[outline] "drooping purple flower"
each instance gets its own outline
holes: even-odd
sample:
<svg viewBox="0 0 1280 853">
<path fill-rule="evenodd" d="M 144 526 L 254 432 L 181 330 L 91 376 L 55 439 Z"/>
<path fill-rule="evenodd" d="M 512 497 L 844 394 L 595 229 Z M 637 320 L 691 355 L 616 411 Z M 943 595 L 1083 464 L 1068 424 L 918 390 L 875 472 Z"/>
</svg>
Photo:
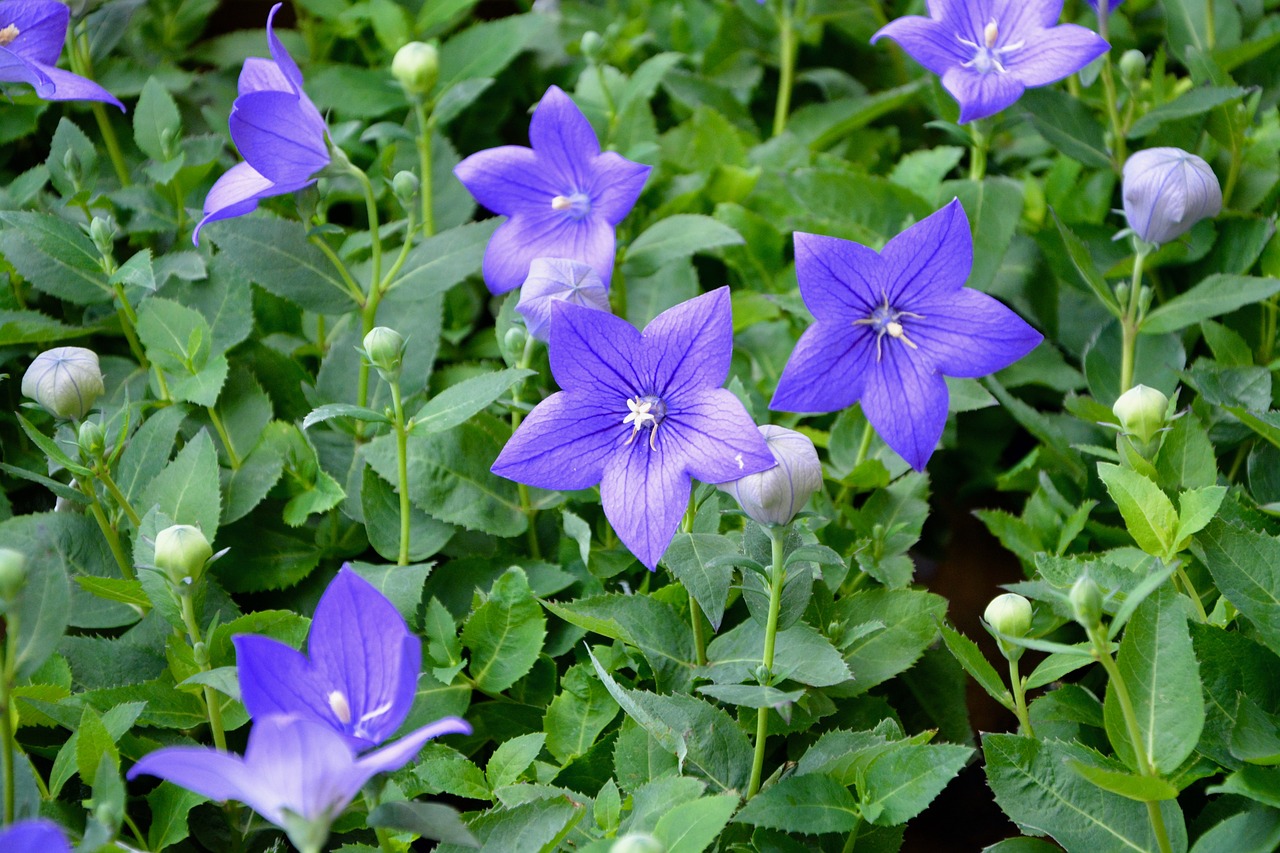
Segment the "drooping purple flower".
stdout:
<svg viewBox="0 0 1280 853">
<path fill-rule="evenodd" d="M 261 199 L 293 192 L 311 184 L 316 173 L 330 163 L 324 119 L 302 88 L 303 78 L 297 65 L 273 32 L 273 19 L 283 4 L 277 3 L 269 14 L 266 31 L 272 60 L 253 57 L 245 60 L 238 82 L 239 95 L 234 101 L 229 120 L 231 137 L 245 161 L 231 168 L 215 182 L 204 202 L 204 216 L 193 233 L 193 242 L 198 243 L 200 230 L 210 222 L 240 216 L 255 210 Z"/>
<path fill-rule="evenodd" d="M 874 43 L 884 36 L 896 40 L 909 55 L 943 80 L 943 85 L 962 106 L 959 121 L 963 123 L 993 115 L 1014 103 L 1025 89 L 1048 85 L 1076 72 L 1110 48 L 1106 41 L 1090 30 L 1074 24 L 1058 25 L 1064 0 L 926 0 L 929 17 L 903 16 L 882 27 L 870 40 Z"/>
<path fill-rule="evenodd" d="M 19 821 L 0 831 L 0 851 L 7 853 L 71 853 L 71 847 L 59 826 L 51 821 L 44 819 L 35 819 L 24 821 Z"/>
<path fill-rule="evenodd" d="M 529 334 L 545 343 L 549 337 L 552 303 L 561 300 L 584 307 L 606 311 L 610 310 L 607 288 L 594 268 L 587 264 L 565 258 L 538 258 L 532 262 L 528 276 L 522 286 L 516 310 L 524 317 Z"/>
<path fill-rule="evenodd" d="M 106 90 L 94 82 L 56 67 L 65 40 L 70 14 L 69 6 L 55 0 L 3 0 L 0 4 L 0 82 L 20 82 L 30 84 L 41 99 L 48 100 L 90 100 L 110 103 L 125 111 L 123 104 Z"/>
<path fill-rule="evenodd" d="M 1205 160 L 1184 150 L 1174 147 L 1161 147 L 1136 152 L 1124 163 L 1122 185 L 1123 207 L 1130 230 L 1142 240 L 1152 244 L 1168 243 L 1183 235 L 1202 219 L 1217 216 L 1222 208 L 1222 192 L 1216 175 Z"/>
<path fill-rule="evenodd" d="M 606 284 L 610 281 L 615 255 L 615 227 L 634 206 L 651 168 L 628 160 L 614 152 L 603 152 L 589 122 L 566 93 L 554 85 L 548 89 L 533 114 L 529 131 L 532 148 L 505 146 L 484 150 L 465 158 L 453 172 L 481 205 L 508 218 L 490 239 L 483 262 L 483 274 L 490 291 L 499 295 L 520 286 L 528 275 L 532 260 L 541 257 L 567 258 L 591 265 Z"/>
<path fill-rule="evenodd" d="M 622 542 L 652 571 L 670 542 L 689 501 L 691 476 L 708 483 L 720 483 L 772 467 L 776 462 L 738 398 L 722 386 L 728 374 L 732 349 L 732 326 L 728 288 L 721 288 L 665 310 L 641 332 L 614 315 L 561 302 L 553 305 L 549 356 L 552 373 L 561 389 L 537 405 L 494 462 L 493 473 L 540 488 L 574 490 L 600 483 L 603 509 Z"/>
<path fill-rule="evenodd" d="M 143 774 L 156 776 L 217 801 L 237 800 L 249 806 L 267 820 L 285 830 L 299 851 L 318 851 L 326 839 L 331 823 L 375 774 L 397 770 L 417 755 L 427 740 L 447 734 L 470 734 L 470 726 L 460 718 L 447 717 L 414 731 L 386 747 L 358 757 L 343 736 L 326 724 L 288 715 L 271 715 L 254 720 L 244 757 L 204 747 L 168 747 L 147 754 L 132 767 L 126 777 L 131 780 Z"/>
<path fill-rule="evenodd" d="M 831 412 L 860 401 L 864 412 L 882 439 L 914 468 L 922 471 L 940 438 L 947 416 L 949 393 L 942 376 L 975 378 L 999 370 L 1029 353 L 1043 337 L 994 298 L 963 286 L 972 266 L 972 240 L 965 212 L 957 199 L 950 204 L 890 240 L 880 253 L 860 244 L 835 238 L 799 233 L 795 235 L 797 277 L 804 302 L 817 321 L 805 331 L 787 363 L 769 408 L 797 412 Z"/>
<path fill-rule="evenodd" d="M 242 700 L 252 719 L 274 714 L 291 714 L 323 724 L 340 733 L 356 752 L 377 745 L 391 736 L 403 722 L 412 706 L 421 665 L 421 646 L 391 602 L 350 568 L 344 565 L 317 604 L 308 639 L 308 656 L 274 639 L 257 635 L 241 635 L 234 638 Z"/>
</svg>

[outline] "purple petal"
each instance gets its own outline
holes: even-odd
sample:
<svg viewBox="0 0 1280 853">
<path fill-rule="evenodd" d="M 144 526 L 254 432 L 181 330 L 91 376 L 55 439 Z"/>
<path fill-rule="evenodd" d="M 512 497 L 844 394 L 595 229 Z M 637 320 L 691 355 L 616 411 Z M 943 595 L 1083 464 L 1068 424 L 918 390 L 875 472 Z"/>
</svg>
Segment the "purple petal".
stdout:
<svg viewBox="0 0 1280 853">
<path fill-rule="evenodd" d="M 501 146 L 472 154 L 455 167 L 454 174 L 481 206 L 496 213 L 509 216 L 525 210 L 540 212 L 550 211 L 553 197 L 569 192 L 570 188 L 551 181 L 538 167 L 538 157 L 532 149 L 519 146 Z"/>
<path fill-rule="evenodd" d="M 1025 87 L 1043 86 L 1062 79 L 1078 71 L 1109 49 L 1108 43 L 1091 30 L 1071 23 L 1049 28 L 1038 33 L 1034 45 L 1007 55 L 1006 64 L 1010 74 L 1017 77 Z"/>
<path fill-rule="evenodd" d="M 540 101 L 531 120 L 529 133 L 532 146 L 544 168 L 549 167 L 558 179 L 569 182 L 573 191 L 585 191 L 590 183 L 589 162 L 600 153 L 599 142 L 589 122 L 569 96 L 558 87 L 551 86 Z"/>
<path fill-rule="evenodd" d="M 399 769 L 415 757 L 428 740 L 450 734 L 471 734 L 473 728 L 465 721 L 456 717 L 445 717 L 412 732 L 383 748 L 365 755 L 356 761 L 357 774 L 362 776 L 361 785 L 370 778 L 380 772 L 389 772 Z"/>
<path fill-rule="evenodd" d="M 244 760 L 246 778 L 237 797 L 271 822 L 283 825 L 285 809 L 309 820 L 331 819 L 344 809 L 368 777 L 361 778 L 356 766 L 354 753 L 342 735 L 325 724 L 291 716 L 271 715 L 254 721 L 249 737 Z"/>
<path fill-rule="evenodd" d="M 687 506 L 691 488 L 689 475 L 684 471 L 685 458 L 673 448 L 664 447 L 660 427 L 654 451 L 642 435 L 608 460 L 600 486 L 603 510 L 622 543 L 650 570 L 654 570 L 674 535 Z"/>
<path fill-rule="evenodd" d="M 262 91 L 238 97 L 233 106 L 229 121 L 232 138 L 245 160 L 260 174 L 278 184 L 292 184 L 305 181 L 329 163 L 330 159 L 325 139 L 324 123 L 306 107 L 298 96 L 284 92 Z"/>
<path fill-rule="evenodd" d="M 7 48 L 0 46 L 0 82 L 18 82 L 30 84 L 39 94 L 41 90 L 52 92 L 55 85 L 42 68 Z"/>
<path fill-rule="evenodd" d="M 857 326 L 844 322 L 829 323 L 820 320 L 805 331 L 789 358 L 769 406 L 771 410 L 795 412 L 827 412 L 840 410 L 853 404 L 862 395 L 869 366 L 874 364 L 875 334 L 868 325 Z"/>
<path fill-rule="evenodd" d="M 987 375 L 1008 366 L 1026 355 L 1044 338 L 1011 310 L 992 297 L 970 288 L 965 288 L 933 303 L 922 303 L 918 310 L 925 318 L 909 320 L 908 334 L 942 374 L 955 377 L 974 378 Z"/>
<path fill-rule="evenodd" d="M 871 41 L 874 45 L 882 36 L 893 39 L 915 60 L 934 74 L 941 76 L 950 68 L 971 60 L 971 51 L 959 42 L 954 30 L 932 19 L 916 16 L 906 16 L 891 21 L 874 34 Z"/>
<path fill-rule="evenodd" d="M 570 490 L 587 488 L 600 482 L 606 460 L 615 453 L 631 431 L 623 422 L 627 408 L 622 393 L 616 394 L 619 411 L 610 411 L 601 406 L 599 401 L 588 396 L 563 391 L 553 394 L 538 404 L 507 443 L 492 466 L 493 473 L 511 480 L 540 488 Z"/>
<path fill-rule="evenodd" d="M 1000 46 L 1014 43 L 1028 36 L 1038 39 L 1040 35 L 1035 31 L 1056 26 L 1062 14 L 1063 0 L 1036 0 L 1032 2 L 1025 0 L 993 0 L 989 16 L 983 19 L 983 25 L 992 18 L 998 21 L 1000 36 L 999 42 Z M 977 32 L 982 33 L 980 27 Z"/>
<path fill-rule="evenodd" d="M 12 25 L 18 29 L 19 35 L 7 46 L 15 53 L 32 62 L 52 66 L 56 65 L 64 44 L 70 15 L 70 8 L 62 3 L 49 0 L 6 0 L 0 7 L 0 27 Z"/>
<path fill-rule="evenodd" d="M 483 265 L 485 283 L 493 294 L 501 294 L 520 286 L 528 274 L 532 261 L 540 257 L 562 257 L 591 265 L 607 285 L 611 276 L 615 253 L 615 230 L 603 220 L 593 215 L 577 220 L 562 212 L 551 209 L 549 205 L 543 212 L 523 212 L 509 219 L 495 232 L 486 249 Z"/>
<path fill-rule="evenodd" d="M 61 829 L 58 825 L 47 819 L 33 819 L 15 823 L 0 832 L 0 851 L 7 853 L 71 853 L 71 847 Z"/>
<path fill-rule="evenodd" d="M 659 396 L 669 405 L 679 405 L 681 395 L 691 391 L 719 387 L 727 379 L 732 355 L 733 335 L 729 288 L 723 287 L 681 303 L 663 312 L 647 325 L 643 333 L 643 366 L 641 375 L 648 382 L 642 393 Z"/>
<path fill-rule="evenodd" d="M 147 754 L 128 771 L 127 779 L 132 780 L 141 775 L 153 775 L 217 801 L 242 800 L 245 788 L 252 776 L 241 757 L 205 747 L 168 747 Z"/>
<path fill-rule="evenodd" d="M 961 109 L 959 120 L 961 124 L 994 115 L 1017 101 L 1025 89 L 1025 85 L 1010 74 L 984 73 L 957 66 L 950 69 L 942 76 L 943 87 L 959 102 Z"/>
<path fill-rule="evenodd" d="M 881 258 L 874 250 L 854 242 L 832 237 L 795 232 L 794 237 L 797 278 L 802 296 L 810 312 L 820 320 L 851 320 L 865 318 L 877 307 L 883 304 L 885 289 L 885 266 Z"/>
<path fill-rule="evenodd" d="M 560 387 L 592 402 L 600 411 L 611 411 L 616 407 L 625 414 L 625 400 L 651 393 L 641 369 L 644 355 L 641 333 L 627 321 L 607 313 L 560 302 L 552 306 L 551 338 L 549 352 L 551 372 Z"/>
<path fill-rule="evenodd" d="M 531 262 L 529 274 L 522 286 L 516 310 L 524 317 L 529 334 L 545 342 L 549 340 L 552 305 L 557 301 L 608 312 L 610 311 L 607 289 L 597 272 L 589 265 L 563 258 L 538 258 Z"/>
<path fill-rule="evenodd" d="M 305 655 L 274 639 L 256 635 L 240 635 L 233 638 L 236 651 L 236 663 L 243 704 L 251 718 L 257 719 L 272 714 L 294 714 L 325 723 L 336 729 L 341 729 L 342 725 L 330 707 L 329 698 L 330 687 L 323 681 Z"/>
<path fill-rule="evenodd" d="M 682 398 L 678 407 L 669 407 L 666 418 L 660 426 L 654 443 L 662 453 L 676 449 L 685 458 L 685 471 L 703 482 L 720 483 L 739 478 L 775 467 L 776 461 L 759 430 L 737 397 L 727 389 L 715 388 Z"/>
<path fill-rule="evenodd" d="M 286 79 L 292 84 L 291 88 L 296 92 L 301 92 L 303 81 L 302 75 L 296 63 L 275 34 L 273 26 L 275 16 L 283 4 L 278 2 L 270 10 L 266 29 L 269 48 L 272 58 L 278 65 L 280 70 Z"/>
<path fill-rule="evenodd" d="M 887 243 L 881 253 L 886 269 L 886 285 L 889 304 L 896 309 L 920 312 L 913 307 L 917 302 L 957 291 L 963 286 L 971 270 L 973 254 L 972 239 L 966 214 L 958 199 L 953 199 L 949 204 L 902 232 Z"/>
<path fill-rule="evenodd" d="M 940 439 L 946 421 L 949 393 L 943 379 L 930 360 L 896 341 L 883 341 L 882 358 L 866 374 L 866 385 L 861 400 L 864 413 L 881 438 L 916 470 L 922 470 Z"/>
<path fill-rule="evenodd" d="M 590 197 L 593 212 L 615 227 L 633 209 L 652 167 L 631 161 L 614 152 L 605 152 L 592 161 L 592 177 L 587 192 Z"/>
<path fill-rule="evenodd" d="M 221 176 L 209 191 L 204 204 L 205 215 L 198 224 L 193 234 L 193 242 L 198 246 L 200 230 L 208 223 L 249 213 L 257 208 L 259 199 L 281 192 L 274 183 L 261 175 L 247 163 L 239 163 Z"/>
<path fill-rule="evenodd" d="M 251 56 L 245 60 L 238 81 L 238 94 L 242 96 L 261 91 L 293 92 L 294 88 L 291 82 L 284 74 L 275 61 Z"/>
</svg>

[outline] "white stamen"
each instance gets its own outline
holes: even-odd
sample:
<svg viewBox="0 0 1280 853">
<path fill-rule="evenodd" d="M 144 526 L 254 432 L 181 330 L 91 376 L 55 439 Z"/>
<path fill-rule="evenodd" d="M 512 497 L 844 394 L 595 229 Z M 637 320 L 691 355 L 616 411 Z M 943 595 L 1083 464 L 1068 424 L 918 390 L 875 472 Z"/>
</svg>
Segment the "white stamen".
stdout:
<svg viewBox="0 0 1280 853">
<path fill-rule="evenodd" d="M 328 696 L 329 706 L 341 723 L 345 725 L 351 723 L 351 710 L 347 699 L 341 691 L 334 690 Z"/>
<path fill-rule="evenodd" d="M 551 200 L 551 205 L 554 210 L 561 211 L 566 211 L 571 209 L 572 205 L 571 199 L 565 196 L 557 195 Z"/>
<path fill-rule="evenodd" d="M 630 437 L 623 445 L 628 447 L 644 426 L 652 425 L 649 444 L 651 450 L 656 450 L 656 435 L 659 424 L 658 417 L 651 412 L 654 402 L 638 397 L 634 399 L 628 399 L 627 404 L 630 411 L 623 419 L 623 424 L 633 424 L 633 431 Z"/>
<path fill-rule="evenodd" d="M 739 453 L 735 455 L 734 459 L 738 466 L 739 470 L 743 470 L 745 467 L 744 459 L 742 453 Z"/>
<path fill-rule="evenodd" d="M 984 28 L 984 39 L 987 49 L 994 49 L 998 38 L 998 27 L 995 20 L 991 20 Z"/>
<path fill-rule="evenodd" d="M 20 31 L 17 26 L 13 24 L 9 24 L 0 30 L 0 46 L 6 46 L 10 44 L 20 35 Z"/>
</svg>

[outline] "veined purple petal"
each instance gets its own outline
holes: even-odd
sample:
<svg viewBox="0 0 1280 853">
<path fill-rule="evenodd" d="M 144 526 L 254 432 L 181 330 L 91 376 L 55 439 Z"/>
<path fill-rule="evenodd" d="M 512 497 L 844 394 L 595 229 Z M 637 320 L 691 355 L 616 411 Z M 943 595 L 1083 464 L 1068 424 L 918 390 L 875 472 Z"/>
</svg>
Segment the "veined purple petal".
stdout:
<svg viewBox="0 0 1280 853">
<path fill-rule="evenodd" d="M 1004 368 L 1025 356 L 1043 340 L 1043 336 L 1011 310 L 992 297 L 970 288 L 963 288 L 958 292 L 933 302 L 925 302 L 918 306 L 923 318 L 910 321 L 910 336 L 943 375 L 967 378 L 984 376 Z"/>
<path fill-rule="evenodd" d="M 615 405 L 625 414 L 625 399 L 652 393 L 643 370 L 643 346 L 641 333 L 626 321 L 608 313 L 560 302 L 552 306 L 551 340 L 549 358 L 552 374 L 559 386 L 592 401 L 602 411 L 612 411 Z"/>
<path fill-rule="evenodd" d="M 484 279 L 491 292 L 497 294 L 505 293 L 519 286 L 527 276 L 532 261 L 540 257 L 564 257 L 591 265 L 607 285 L 611 276 L 616 249 L 614 229 L 600 218 L 591 215 L 579 220 L 548 207 L 545 211 L 523 212 L 514 216 L 497 229 L 486 248 L 483 264 Z"/>
<path fill-rule="evenodd" d="M 1015 102 L 1025 90 L 1025 86 L 1009 74 L 983 73 L 958 66 L 948 69 L 941 79 L 944 87 L 961 105 L 960 123 L 966 123 L 998 113 Z"/>
<path fill-rule="evenodd" d="M 643 349 L 644 361 L 641 375 L 648 382 L 642 393 L 657 395 L 673 406 L 687 392 L 722 386 L 728 375 L 732 353 L 733 336 L 729 288 L 722 287 L 679 304 L 663 312 L 647 325 L 643 333 Z"/>
<path fill-rule="evenodd" d="M 538 168 L 538 155 L 531 149 L 520 146 L 502 146 L 474 153 L 462 161 L 453 169 L 455 175 L 482 206 L 496 213 L 509 216 L 523 210 L 536 210 L 541 207 L 551 210 L 552 200 L 555 196 L 569 192 L 570 188 L 551 181 Z"/>
<path fill-rule="evenodd" d="M 669 407 L 666 418 L 659 427 L 655 445 L 663 452 L 670 450 L 673 443 L 685 460 L 685 470 L 693 477 L 707 483 L 721 483 L 773 468 L 777 462 L 759 430 L 735 395 L 723 387 L 687 394 Z"/>
<path fill-rule="evenodd" d="M 1072 24 L 1064 24 L 1048 28 L 1039 34 L 1034 49 L 1021 50 L 1012 53 L 1007 57 L 1006 66 L 1011 74 L 1016 76 L 1025 87 L 1042 86 L 1063 79 L 1103 54 L 1109 49 L 1108 43 L 1090 29 Z"/>
<path fill-rule="evenodd" d="M 275 61 L 257 57 L 250 57 L 245 60 L 238 81 L 238 94 L 242 96 L 261 91 L 293 92 L 293 86 Z"/>
<path fill-rule="evenodd" d="M 272 823 L 284 826 L 286 809 L 310 821 L 330 821 L 346 807 L 368 777 L 362 778 L 355 764 L 355 755 L 343 736 L 327 725 L 303 718 L 273 715 L 253 721 L 243 763 L 249 775 L 237 797 Z"/>
<path fill-rule="evenodd" d="M 862 395 L 868 370 L 875 364 L 875 334 L 868 325 L 855 326 L 845 320 L 825 321 L 820 319 L 804 332 L 788 360 L 769 406 L 771 410 L 814 413 L 836 411 L 852 405 Z"/>
<path fill-rule="evenodd" d="M 5 47 L 0 47 L 0 82 L 17 82 L 30 84 L 39 93 L 42 88 L 47 91 L 53 91 L 54 85 L 52 81 L 39 66 Z"/>
<path fill-rule="evenodd" d="M 7 853 L 71 853 L 71 847 L 59 826 L 50 820 L 41 818 L 16 822 L 0 831 L 0 851 Z"/>
<path fill-rule="evenodd" d="M 89 100 L 110 103 L 124 112 L 126 108 L 115 96 L 96 83 L 67 71 L 62 70 L 51 65 L 37 65 L 38 70 L 49 80 L 49 84 L 36 83 L 35 87 L 38 95 L 45 100 Z"/>
<path fill-rule="evenodd" d="M 942 376 L 937 372 L 931 360 L 895 341 L 884 341 L 881 360 L 866 372 L 866 384 L 861 400 L 864 413 L 881 438 L 916 470 L 923 470 L 942 434 L 946 422 L 949 394 Z"/>
<path fill-rule="evenodd" d="M 244 758 L 205 747 L 167 747 L 145 755 L 127 772 L 127 779 L 132 780 L 141 775 L 153 775 L 217 801 L 236 800 L 244 801 L 243 796 L 246 784 L 252 775 L 245 766 Z"/>
<path fill-rule="evenodd" d="M 958 199 L 953 199 L 949 204 L 897 235 L 886 244 L 881 253 L 886 269 L 886 288 L 889 304 L 897 309 L 919 312 L 913 307 L 918 301 L 957 291 L 962 288 L 971 270 L 973 254 L 972 239 L 966 214 Z"/>
<path fill-rule="evenodd" d="M 588 189 L 594 214 L 600 216 L 611 225 L 615 226 L 628 215 L 639 197 L 652 167 L 628 160 L 615 152 L 605 152 L 592 161 L 592 175 Z"/>
<path fill-rule="evenodd" d="M 611 411 L 603 405 L 606 401 L 587 395 L 562 391 L 553 394 L 538 404 L 507 443 L 491 467 L 493 473 L 511 480 L 541 488 L 569 490 L 587 488 L 600 482 L 607 458 L 619 452 L 631 429 L 622 422 L 627 410 L 624 396 L 616 394 L 618 411 Z"/>
<path fill-rule="evenodd" d="M 689 475 L 685 472 L 686 460 L 682 454 L 662 444 L 664 437 L 659 426 L 654 450 L 642 434 L 638 434 L 636 440 L 610 457 L 605 466 L 601 486 L 602 507 L 622 543 L 650 570 L 654 570 L 674 535 L 687 506 L 691 488 Z"/>
<path fill-rule="evenodd" d="M 886 288 L 884 263 L 874 250 L 857 243 L 832 237 L 796 232 L 794 236 L 796 272 L 801 294 L 807 307 L 814 316 L 826 320 L 848 319 L 853 320 L 865 317 L 876 307 L 882 304 Z"/>
<path fill-rule="evenodd" d="M 229 120 L 231 135 L 244 159 L 258 172 L 275 183 L 286 184 L 305 181 L 329 163 L 330 159 L 324 137 L 325 131 L 323 121 L 317 122 L 296 95 L 284 92 L 261 91 L 237 97 Z"/>
<path fill-rule="evenodd" d="M 45 65 L 56 65 L 64 44 L 70 13 L 69 6 L 55 0 L 6 0 L 0 4 L 0 28 L 15 26 L 19 33 L 7 47 L 29 61 Z"/>
<path fill-rule="evenodd" d="M 206 198 L 204 205 L 205 215 L 198 224 L 193 234 L 193 243 L 198 246 L 200 230 L 209 223 L 246 214 L 256 209 L 260 198 L 279 194 L 275 184 L 261 175 L 247 163 L 240 163 L 231 168 L 216 181 Z"/>
<path fill-rule="evenodd" d="M 407 734 L 393 743 L 359 758 L 356 762 L 358 773 L 363 778 L 360 785 L 378 773 L 398 770 L 415 757 L 428 740 L 450 734 L 471 734 L 473 728 L 465 721 L 456 717 L 445 717 Z"/>
<path fill-rule="evenodd" d="M 250 634 L 233 637 L 233 643 L 236 649 L 236 665 L 242 701 L 251 718 L 256 719 L 270 715 L 289 714 L 311 718 L 337 729 L 342 726 L 329 705 L 329 688 L 322 680 L 306 656 L 281 642 L 268 637 Z"/>
<path fill-rule="evenodd" d="M 303 83 L 303 77 L 296 63 L 275 34 L 273 27 L 275 16 L 283 4 L 278 2 L 270 10 L 266 29 L 269 49 L 273 60 L 277 63 L 284 77 L 292 84 L 291 88 L 296 92 L 301 92 Z"/>
<path fill-rule="evenodd" d="M 554 84 L 546 92 L 536 108 L 531 120 L 529 133 L 531 144 L 539 159 L 576 191 L 586 191 L 590 182 L 589 162 L 600 153 L 599 142 L 589 122 L 569 96 Z"/>
<path fill-rule="evenodd" d="M 918 16 L 905 16 L 891 21 L 875 33 L 870 41 L 874 44 L 884 36 L 893 39 L 914 59 L 934 74 L 941 76 L 952 66 L 962 64 L 970 59 L 970 52 L 957 40 L 955 31 L 944 26 L 937 21 Z"/>
<path fill-rule="evenodd" d="M 552 305 L 558 300 L 584 307 L 609 312 L 610 308 L 607 289 L 597 272 L 589 265 L 566 258 L 538 258 L 531 263 L 529 274 L 523 284 L 516 310 L 525 318 L 528 334 L 545 342 L 549 340 Z"/>
</svg>

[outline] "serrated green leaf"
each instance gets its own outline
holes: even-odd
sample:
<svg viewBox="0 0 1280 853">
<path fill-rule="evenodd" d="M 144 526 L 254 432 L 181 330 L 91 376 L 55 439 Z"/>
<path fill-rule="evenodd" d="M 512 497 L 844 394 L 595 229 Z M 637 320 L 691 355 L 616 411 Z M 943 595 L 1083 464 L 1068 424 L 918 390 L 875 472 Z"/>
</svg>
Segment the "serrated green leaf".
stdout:
<svg viewBox="0 0 1280 853">
<path fill-rule="evenodd" d="M 221 499 L 219 488 L 219 468 L 213 442 L 206 430 L 202 429 L 171 462 L 158 473 L 145 489 L 143 503 L 147 506 L 156 506 L 175 523 L 196 525 L 211 541 L 219 526 Z"/>
<path fill-rule="evenodd" d="M 734 818 L 735 822 L 808 835 L 831 833 L 848 833 L 862 823 L 862 816 L 854 797 L 842 784 L 827 776 L 818 773 L 786 778 L 764 789 L 747 803 Z"/>
<path fill-rule="evenodd" d="M 974 642 L 959 632 L 944 623 L 940 627 L 941 635 L 946 646 L 960 664 L 991 697 L 1009 710 L 1013 711 L 1013 698 L 999 675 Z"/>
<path fill-rule="evenodd" d="M 485 770 L 485 775 L 490 787 L 495 789 L 516 783 L 521 775 L 530 767 L 546 743 L 547 737 L 545 733 L 539 732 L 519 736 L 501 743 L 490 758 Z"/>
<path fill-rule="evenodd" d="M 1154 556 L 1167 556 L 1172 546 L 1178 518 L 1172 503 L 1153 481 L 1134 471 L 1113 464 L 1100 462 L 1097 466 L 1098 473 L 1124 518 L 1129 533 L 1143 550 Z"/>
<path fill-rule="evenodd" d="M 949 744 L 902 744 L 886 751 L 868 765 L 858 784 L 859 807 L 872 823 L 886 826 L 904 823 L 923 811 L 964 766 L 975 751 L 971 747 Z"/>
<path fill-rule="evenodd" d="M 739 800 L 737 794 L 723 794 L 698 799 L 678 805 L 659 819 L 653 834 L 669 853 L 702 853 L 716 840 L 737 808 Z"/>
<path fill-rule="evenodd" d="M 164 141 L 166 134 L 170 139 L 168 148 L 175 151 L 180 139 L 182 127 L 178 109 L 167 89 L 154 77 L 150 77 L 144 86 L 135 108 L 133 117 L 134 139 L 139 148 L 153 160 L 160 162 L 170 159 Z"/>
<path fill-rule="evenodd" d="M 1218 519 L 1197 535 L 1193 545 L 1194 551 L 1209 571 L 1222 594 L 1256 627 L 1259 637 L 1274 651 L 1280 650 L 1280 539 L 1261 533 L 1236 529 Z"/>
<path fill-rule="evenodd" d="M 1175 331 L 1207 319 L 1231 312 L 1246 305 L 1264 300 L 1280 291 L 1280 278 L 1274 278 L 1221 274 L 1215 274 L 1208 277 L 1194 287 L 1151 310 L 1142 322 L 1140 332 L 1144 334 L 1160 334 Z"/>
<path fill-rule="evenodd" d="M 507 689 L 528 672 L 536 661 L 546 635 L 545 618 L 529 587 L 525 572 L 517 567 L 511 567 L 494 583 L 486 601 L 472 612 L 465 625 L 461 636 L 462 644 L 470 653 L 470 671 L 477 687 L 488 692 L 497 693 Z"/>
<path fill-rule="evenodd" d="M 1096 766 L 1076 760 L 1068 762 L 1068 766 L 1093 784 L 1106 791 L 1140 802 L 1156 802 L 1175 799 L 1178 793 L 1177 788 L 1169 782 L 1160 777 L 1140 776 L 1125 772 Z"/>
<path fill-rule="evenodd" d="M 442 432 L 464 422 L 496 401 L 513 386 L 536 372 L 528 369 L 508 369 L 472 377 L 449 387 L 431 399 L 413 416 L 411 430 L 428 433 Z"/>
<path fill-rule="evenodd" d="M 578 664 L 569 668 L 561 679 L 560 690 L 547 708 L 542 724 L 547 734 L 546 748 L 563 764 L 586 752 L 617 715 L 619 707 L 600 680 L 593 677 L 587 664 Z"/>
<path fill-rule="evenodd" d="M 342 314 L 357 308 L 349 290 L 320 251 L 308 242 L 306 228 L 300 223 L 265 217 L 229 219 L 214 223 L 205 231 L 219 249 L 241 273 L 271 293 L 295 303 L 304 309 L 323 314 Z"/>
</svg>

